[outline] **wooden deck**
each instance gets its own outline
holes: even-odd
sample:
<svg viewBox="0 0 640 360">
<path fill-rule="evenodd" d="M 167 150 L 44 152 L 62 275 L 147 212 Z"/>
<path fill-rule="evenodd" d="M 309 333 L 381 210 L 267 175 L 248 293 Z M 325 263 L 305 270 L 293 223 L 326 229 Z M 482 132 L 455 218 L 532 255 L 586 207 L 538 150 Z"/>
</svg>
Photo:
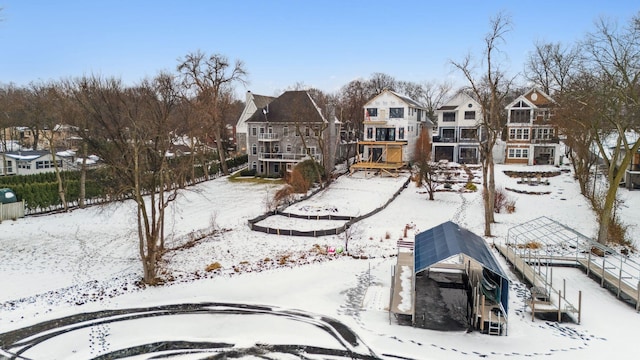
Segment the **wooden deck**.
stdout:
<svg viewBox="0 0 640 360">
<path fill-rule="evenodd" d="M 379 171 L 387 174 L 393 177 L 397 177 L 400 169 L 404 167 L 404 163 L 377 162 L 370 162 L 362 161 L 351 165 L 350 170 L 350 174 L 352 174 L 356 171 Z"/>
</svg>

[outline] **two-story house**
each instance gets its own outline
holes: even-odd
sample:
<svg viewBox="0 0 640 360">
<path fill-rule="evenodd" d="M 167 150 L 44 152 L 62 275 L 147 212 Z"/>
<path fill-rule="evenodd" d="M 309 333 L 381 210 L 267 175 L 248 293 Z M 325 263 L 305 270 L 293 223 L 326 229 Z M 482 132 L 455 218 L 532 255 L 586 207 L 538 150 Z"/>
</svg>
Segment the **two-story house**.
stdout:
<svg viewBox="0 0 640 360">
<path fill-rule="evenodd" d="M 363 139 L 358 141 L 358 162 L 351 166 L 351 171 L 362 169 L 377 169 L 389 172 L 396 171 L 412 161 L 414 148 L 421 131 L 431 131 L 434 125 L 426 116 L 426 108 L 418 102 L 408 97 L 389 90 L 385 90 L 371 99 L 363 107 L 364 112 L 363 131 Z"/>
<path fill-rule="evenodd" d="M 249 148 L 248 137 L 247 135 L 249 130 L 246 121 L 250 117 L 259 109 L 265 108 L 269 103 L 275 99 L 274 97 L 254 94 L 250 91 L 247 91 L 244 109 L 239 118 L 235 127 L 235 135 L 237 143 L 237 152 L 240 154 L 247 154 Z"/>
<path fill-rule="evenodd" d="M 437 135 L 434 136 L 432 144 L 434 161 L 446 160 L 452 162 L 464 164 L 479 164 L 480 156 L 479 144 L 482 137 L 481 125 L 482 121 L 482 109 L 479 103 L 471 96 L 463 92 L 459 92 L 440 107 L 436 111 L 438 117 L 437 124 Z"/>
<path fill-rule="evenodd" d="M 339 123 L 333 115 L 330 122 L 323 114 L 321 110 L 306 91 L 287 91 L 263 107 L 257 109 L 246 121 L 247 126 L 248 160 L 250 169 L 254 169 L 257 175 L 264 176 L 280 176 L 285 171 L 290 171 L 298 163 L 310 157 L 323 164 L 325 160 L 331 162 L 335 153 L 336 137 L 339 132 Z"/>
<path fill-rule="evenodd" d="M 533 88 L 517 98 L 506 107 L 508 115 L 506 131 L 507 131 L 505 164 L 548 165 L 560 165 L 561 154 L 557 127 L 551 121 L 555 104 L 554 100 L 547 94 L 536 88 Z"/>
</svg>

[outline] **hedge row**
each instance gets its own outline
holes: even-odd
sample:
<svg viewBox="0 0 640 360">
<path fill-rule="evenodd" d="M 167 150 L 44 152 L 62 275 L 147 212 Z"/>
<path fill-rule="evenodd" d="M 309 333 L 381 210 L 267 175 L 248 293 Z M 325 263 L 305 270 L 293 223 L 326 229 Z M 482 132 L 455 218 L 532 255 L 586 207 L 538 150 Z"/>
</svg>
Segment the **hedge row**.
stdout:
<svg viewBox="0 0 640 360">
<path fill-rule="evenodd" d="M 53 210 L 62 207 L 62 202 L 59 195 L 55 172 L 49 172 L 30 175 L 17 175 L 0 177 L 0 188 L 11 188 L 16 194 L 18 201 L 24 200 L 27 213 L 34 213 Z M 105 173 L 98 170 L 88 170 L 85 184 L 85 197 L 89 203 L 104 201 L 107 197 L 104 182 L 109 180 L 105 178 Z M 80 171 L 66 171 L 61 173 L 67 206 L 73 207 L 78 203 L 80 191 Z M 247 155 L 244 155 L 228 159 L 227 164 L 230 169 L 243 165 L 248 159 Z M 214 163 L 209 170 L 210 176 L 219 173 L 219 163 Z M 202 168 L 196 168 L 196 176 L 200 178 L 203 174 Z M 189 183 L 196 183 L 191 178 Z"/>
</svg>

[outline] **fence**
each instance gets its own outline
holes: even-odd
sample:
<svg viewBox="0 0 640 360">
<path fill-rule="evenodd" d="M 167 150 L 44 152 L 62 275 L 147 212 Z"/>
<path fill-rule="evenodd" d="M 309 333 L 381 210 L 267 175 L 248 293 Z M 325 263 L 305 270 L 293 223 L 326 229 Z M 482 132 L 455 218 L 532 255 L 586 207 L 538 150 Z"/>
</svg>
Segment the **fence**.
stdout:
<svg viewBox="0 0 640 360">
<path fill-rule="evenodd" d="M 269 234 L 314 237 L 330 235 L 336 235 L 345 232 L 353 224 L 376 214 L 386 208 L 408 185 L 412 178 L 408 177 L 406 181 L 390 198 L 385 204 L 364 215 L 358 217 L 334 215 L 305 215 L 293 214 L 277 210 L 269 212 L 248 221 L 250 228 L 255 231 L 263 232 Z M 281 229 L 266 227 L 255 224 L 273 215 L 278 215 L 311 220 L 348 220 L 348 222 L 341 226 L 336 228 L 330 229 L 306 231 L 302 231 L 287 229 Z M 316 194 L 319 190 L 297 201 L 305 200 Z"/>
<path fill-rule="evenodd" d="M 0 203 L 0 222 L 11 219 L 12 220 L 19 218 L 25 217 L 25 206 L 24 201 L 21 202 L 17 202 L 13 203 L 5 204 Z"/>
</svg>

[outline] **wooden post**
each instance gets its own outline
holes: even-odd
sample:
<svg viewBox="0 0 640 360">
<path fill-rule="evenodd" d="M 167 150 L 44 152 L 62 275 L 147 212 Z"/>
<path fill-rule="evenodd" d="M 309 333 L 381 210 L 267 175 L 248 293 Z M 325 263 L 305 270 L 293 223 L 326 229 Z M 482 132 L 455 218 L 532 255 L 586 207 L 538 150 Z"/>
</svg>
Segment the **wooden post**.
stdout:
<svg viewBox="0 0 640 360">
<path fill-rule="evenodd" d="M 566 279 L 563 279 L 563 292 L 565 295 L 566 298 Z"/>
<path fill-rule="evenodd" d="M 587 263 L 587 276 L 589 276 L 590 272 L 591 255 L 591 249 L 589 249 Z"/>
<path fill-rule="evenodd" d="M 562 292 L 563 291 L 559 291 L 558 294 L 559 294 L 558 303 L 558 322 L 560 323 L 562 319 L 561 313 L 562 314 L 561 310 Z"/>
<path fill-rule="evenodd" d="M 579 291 L 578 306 L 578 324 L 582 323 L 581 322 L 581 309 L 582 295 L 582 291 Z"/>
</svg>

